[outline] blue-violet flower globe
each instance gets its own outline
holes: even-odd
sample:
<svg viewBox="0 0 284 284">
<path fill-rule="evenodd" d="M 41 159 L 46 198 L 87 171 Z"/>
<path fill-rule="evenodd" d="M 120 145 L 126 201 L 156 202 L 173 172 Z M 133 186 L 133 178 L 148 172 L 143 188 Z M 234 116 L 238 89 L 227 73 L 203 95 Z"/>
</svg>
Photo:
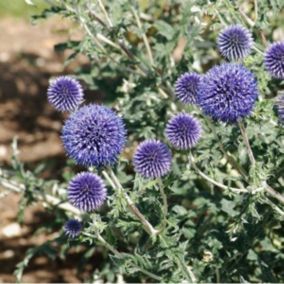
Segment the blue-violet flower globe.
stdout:
<svg viewBox="0 0 284 284">
<path fill-rule="evenodd" d="M 163 176 L 169 172 L 171 165 L 172 156 L 170 151 L 168 147 L 163 143 L 159 141 L 153 140 L 146 140 L 139 144 L 134 155 L 133 160 L 135 171 L 143 177 L 150 179 L 154 179 Z"/>
<path fill-rule="evenodd" d="M 47 94 L 49 103 L 53 105 L 57 110 L 62 111 L 71 111 L 77 108 L 82 101 L 84 96 L 82 88 L 79 82 L 75 79 L 69 76 L 60 76 L 55 79 L 51 80 L 48 89 Z"/>
<path fill-rule="evenodd" d="M 284 42 L 278 42 L 274 43 L 269 47 L 265 53 L 265 57 L 264 60 L 265 66 L 269 73 L 274 77 L 280 79 L 284 79 Z"/>
<path fill-rule="evenodd" d="M 236 60 L 241 59 L 245 57 L 250 53 L 253 43 L 252 35 L 245 27 L 238 25 L 233 25 L 224 29 L 219 35 L 217 42 L 218 47 L 221 54 L 227 59 L 232 60 Z"/>
<path fill-rule="evenodd" d="M 168 139 L 173 146 L 174 147 L 179 150 L 186 150 L 191 148 L 196 145 L 199 140 L 201 136 L 201 125 L 199 121 L 191 115 L 184 113 L 179 113 L 170 119 L 167 124 L 165 132 Z"/>
<path fill-rule="evenodd" d="M 200 75 L 196 73 L 192 72 L 188 72 L 183 74 L 177 79 L 177 80 L 175 84 L 175 92 L 176 96 L 182 103 L 187 104 L 194 104 L 196 101 L 197 92 L 200 79 Z"/>
<path fill-rule="evenodd" d="M 76 161 L 79 165 L 88 166 L 103 166 L 110 165 L 116 162 L 117 158 L 124 148 L 126 132 L 124 124 L 121 118 L 116 115 L 112 110 L 104 106 L 93 104 L 84 106 L 71 115 L 66 121 L 62 131 L 62 138 L 65 149 L 68 155 Z"/>
<path fill-rule="evenodd" d="M 233 123 L 242 118 L 250 115 L 258 95 L 257 81 L 253 73 L 241 65 L 229 63 L 213 67 L 202 77 L 199 88 L 198 99 L 198 103 L 201 107 L 204 113 L 216 120 Z"/>
<path fill-rule="evenodd" d="M 64 231 L 65 233 L 68 237 L 73 238 L 77 237 L 81 232 L 82 226 L 81 222 L 75 219 L 71 219 L 67 221 L 64 226 Z"/>
<path fill-rule="evenodd" d="M 106 200 L 107 192 L 105 185 L 102 179 L 97 175 L 93 173 L 87 172 L 83 172 L 78 174 L 70 181 L 68 189 L 68 199 L 71 204 L 75 207 L 82 211 L 86 212 L 90 212 L 95 210 L 99 208 L 104 202 Z"/>
</svg>

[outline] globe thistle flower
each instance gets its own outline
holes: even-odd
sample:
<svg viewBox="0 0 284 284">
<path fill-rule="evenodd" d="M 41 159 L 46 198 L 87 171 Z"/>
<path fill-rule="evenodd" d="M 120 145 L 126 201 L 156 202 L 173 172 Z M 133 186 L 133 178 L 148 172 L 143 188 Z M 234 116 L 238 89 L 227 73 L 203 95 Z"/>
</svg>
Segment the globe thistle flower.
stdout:
<svg viewBox="0 0 284 284">
<path fill-rule="evenodd" d="M 284 95 L 282 95 L 278 98 L 277 103 L 277 109 L 280 122 L 284 123 Z"/>
<path fill-rule="evenodd" d="M 235 122 L 239 119 L 249 115 L 253 108 L 258 95 L 257 82 L 253 74 L 247 69 L 243 65 L 229 63 L 216 66 L 209 70 L 206 75 L 202 77 L 200 84 L 198 96 L 198 102 L 205 114 L 209 115 L 214 119 L 226 122 Z"/>
<path fill-rule="evenodd" d="M 83 172 L 78 174 L 70 181 L 68 189 L 68 199 L 71 204 L 80 210 L 86 212 L 90 212 L 95 210 L 99 208 L 104 202 L 106 198 L 107 193 L 105 185 L 102 179 L 97 175 L 93 173 L 87 172 Z"/>
<path fill-rule="evenodd" d="M 82 228 L 82 223 L 75 219 L 71 219 L 67 221 L 64 226 L 64 231 L 67 236 L 71 238 L 73 238 L 77 237 L 80 233 Z"/>
<path fill-rule="evenodd" d="M 168 139 L 173 146 L 177 149 L 182 150 L 186 150 L 191 148 L 196 145 L 199 140 L 201 136 L 201 125 L 199 121 L 192 116 L 188 114 L 183 113 L 179 113 L 170 119 L 167 124 L 165 132 Z"/>
<path fill-rule="evenodd" d="M 135 171 L 145 178 L 153 179 L 158 178 L 168 173 L 170 169 L 171 165 L 171 160 L 172 158 L 171 153 L 167 146 L 163 143 L 159 141 L 153 140 L 146 140 L 139 144 L 134 155 L 133 160 Z"/>
<path fill-rule="evenodd" d="M 175 92 L 176 96 L 182 103 L 187 104 L 194 104 L 196 101 L 196 97 L 199 83 L 200 79 L 200 75 L 196 73 L 192 72 L 193 73 L 185 73 L 180 76 L 177 80 L 175 84 Z"/>
<path fill-rule="evenodd" d="M 269 47 L 265 53 L 265 57 L 264 60 L 265 66 L 269 73 L 274 77 L 280 79 L 284 79 L 284 42 L 278 42 L 274 43 Z"/>
<path fill-rule="evenodd" d="M 53 105 L 57 110 L 62 111 L 71 111 L 78 107 L 78 106 L 83 100 L 83 91 L 81 86 L 79 82 L 75 79 L 69 76 L 60 76 L 50 82 L 47 93 L 49 103 Z"/>
<path fill-rule="evenodd" d="M 226 58 L 230 60 L 236 60 L 241 59 L 245 57 L 250 53 L 253 43 L 252 35 L 251 34 L 247 29 L 242 26 L 238 25 L 233 25 L 224 29 L 219 35 L 217 42 L 218 48 L 221 54 Z"/>
<path fill-rule="evenodd" d="M 118 156 L 123 150 L 125 143 L 125 139 L 126 131 L 122 119 L 115 114 L 112 110 L 106 107 L 93 104 L 84 106 L 71 115 L 66 121 L 62 131 L 62 138 L 65 149 L 68 155 L 76 161 L 79 165 L 88 166 L 103 166 L 110 165 L 116 162 Z"/>
</svg>

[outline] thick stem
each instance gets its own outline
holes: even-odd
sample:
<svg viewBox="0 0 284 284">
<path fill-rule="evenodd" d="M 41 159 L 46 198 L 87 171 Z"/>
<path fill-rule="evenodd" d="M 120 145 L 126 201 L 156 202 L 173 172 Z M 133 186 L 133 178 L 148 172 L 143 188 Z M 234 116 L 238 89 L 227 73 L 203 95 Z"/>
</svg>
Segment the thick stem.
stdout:
<svg viewBox="0 0 284 284">
<path fill-rule="evenodd" d="M 113 24 L 104 6 L 102 2 L 102 0 L 98 0 L 99 5 L 105 17 L 109 27 L 112 28 L 113 26 Z"/>
<path fill-rule="evenodd" d="M 158 179 L 160 193 L 162 198 L 163 204 L 162 208 L 163 210 L 163 220 L 161 224 L 161 227 L 159 231 L 162 231 L 165 227 L 167 223 L 168 206 L 167 197 L 167 196 L 164 190 L 164 186 L 162 180 L 160 179 Z"/>
<path fill-rule="evenodd" d="M 236 169 L 241 175 L 244 179 L 247 179 L 247 176 L 245 171 L 241 165 L 237 162 L 231 154 L 226 151 L 221 139 L 220 138 L 213 123 L 212 123 L 210 119 L 205 118 L 211 130 L 214 134 L 219 142 L 221 152 L 225 155 L 226 160 L 230 163 L 232 167 Z"/>
<path fill-rule="evenodd" d="M 239 193 L 242 192 L 248 192 L 248 190 L 244 189 L 231 187 L 224 185 L 223 184 L 216 181 L 211 178 L 205 174 L 199 169 L 195 163 L 194 157 L 193 157 L 191 153 L 189 155 L 189 159 L 191 163 L 192 166 L 197 173 L 206 180 L 212 184 L 222 189 L 226 190 L 228 189 L 232 191 L 233 192 Z"/>
<path fill-rule="evenodd" d="M 81 212 L 76 208 L 70 204 L 68 203 L 61 203 L 63 202 L 59 199 L 51 195 L 47 194 L 43 195 L 38 195 L 38 200 L 41 201 L 45 202 L 51 205 L 56 206 L 66 211 L 70 212 L 79 217 L 81 214 Z M 22 184 L 16 184 L 12 183 L 6 179 L 0 178 L 0 185 L 4 186 L 3 187 L 8 189 L 14 192 L 19 193 L 23 192 L 25 190 L 25 186 Z"/>
<path fill-rule="evenodd" d="M 114 171 L 110 170 L 110 177 L 106 171 L 101 172 L 108 181 L 113 188 L 114 189 L 119 189 L 122 193 L 125 199 L 129 209 L 133 215 L 135 215 L 137 219 L 139 219 L 143 226 L 143 227 L 148 234 L 153 237 L 157 235 L 159 231 L 154 228 L 148 221 L 136 206 L 122 186 L 116 176 L 113 172 Z"/>
<path fill-rule="evenodd" d="M 250 145 L 246 130 L 244 125 L 242 121 L 239 121 L 238 123 L 244 142 L 244 143 L 247 149 L 248 155 L 248 156 L 253 167 L 255 167 L 256 162 L 254 157 L 253 152 Z"/>
<path fill-rule="evenodd" d="M 280 194 L 280 193 L 276 191 L 270 186 L 266 183 L 265 186 L 265 191 L 270 195 L 279 201 L 283 204 L 284 204 L 284 196 Z"/>
<path fill-rule="evenodd" d="M 148 39 L 146 35 L 143 31 L 142 29 L 142 25 L 139 17 L 137 13 L 133 7 L 132 10 L 132 11 L 136 20 L 138 27 L 142 32 L 142 37 L 146 48 L 150 63 L 153 67 L 154 63 L 154 62 L 152 53 Z"/>
</svg>

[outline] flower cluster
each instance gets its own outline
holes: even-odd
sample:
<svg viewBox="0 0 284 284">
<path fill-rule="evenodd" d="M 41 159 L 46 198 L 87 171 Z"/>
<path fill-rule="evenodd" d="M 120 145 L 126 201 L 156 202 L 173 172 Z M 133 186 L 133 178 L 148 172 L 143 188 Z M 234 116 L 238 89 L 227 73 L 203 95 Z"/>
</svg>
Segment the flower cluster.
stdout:
<svg viewBox="0 0 284 284">
<path fill-rule="evenodd" d="M 238 25 L 233 25 L 224 29 L 219 35 L 217 42 L 220 53 L 226 58 L 230 60 L 236 60 L 241 59 L 245 57 L 250 53 L 253 43 L 252 35 L 251 34 L 247 29 L 242 26 Z"/>
<path fill-rule="evenodd" d="M 104 106 L 93 104 L 84 106 L 70 116 L 66 121 L 62 131 L 62 138 L 65 149 L 68 155 L 76 161 L 79 165 L 88 166 L 98 166 L 96 167 L 111 165 L 117 161 L 117 158 L 122 151 L 125 145 L 125 138 L 126 132 L 124 124 L 121 118 L 116 115 L 112 110 Z"/>
<path fill-rule="evenodd" d="M 77 108 L 83 100 L 83 91 L 81 86 L 79 82 L 75 79 L 69 76 L 60 76 L 55 79 L 50 81 L 50 84 L 47 92 L 48 100 L 57 110 L 62 111 L 71 111 Z"/>
<path fill-rule="evenodd" d="M 64 231 L 67 236 L 71 238 L 74 238 L 80 235 L 82 229 L 82 225 L 81 222 L 75 219 L 71 219 L 67 221 L 64 226 Z"/>
<path fill-rule="evenodd" d="M 206 74 L 201 80 L 198 95 L 198 103 L 204 112 L 206 114 L 217 120 L 225 122 L 235 122 L 239 119 L 249 115 L 253 108 L 258 95 L 257 81 L 253 74 L 247 69 L 244 66 L 236 64 L 229 63 L 213 67 Z"/>
<path fill-rule="evenodd" d="M 79 165 L 87 167 L 99 167 L 112 166 L 118 159 L 126 144 L 126 130 L 122 119 L 113 111 L 107 107 L 95 104 L 86 105 L 78 108 L 83 100 L 83 92 L 80 83 L 72 77 L 62 76 L 51 81 L 47 93 L 49 102 L 57 109 L 61 111 L 74 111 L 66 121 L 63 127 L 61 136 L 67 155 Z M 227 123 L 234 123 L 243 118 L 250 115 L 258 97 L 258 88 L 256 79 L 252 72 L 241 64 L 231 63 L 225 63 L 213 67 L 203 75 L 192 72 L 186 72 L 179 77 L 175 84 L 175 96 L 184 104 L 193 104 L 201 108 L 204 114 L 208 115 L 215 120 Z M 166 144 L 158 140 L 148 139 L 139 144 L 133 156 L 134 171 L 146 179 L 155 179 L 163 177 L 170 172 L 172 163 L 172 152 Z M 68 188 L 68 200 L 75 207 L 84 212 L 91 212 L 101 207 L 107 196 L 107 191 L 103 180 L 96 174 L 89 172 L 83 172 L 76 175 L 70 182 Z M 164 132 L 171 147 L 177 150 L 189 150 L 196 146 L 201 137 L 202 129 L 200 121 L 192 115 L 184 112 L 176 113 L 167 123 Z M 228 60 L 240 60 L 244 58 L 251 52 L 253 41 L 251 33 L 245 28 L 239 25 L 234 25 L 226 28 L 220 33 L 217 42 L 221 54 Z M 266 68 L 271 75 L 279 79 L 284 79 L 284 42 L 272 44 L 266 51 L 264 62 Z M 71 219 L 66 222 L 64 229 L 67 236 L 73 238 L 79 235 L 83 226 L 77 219 Z M 281 121 L 284 121 L 284 99 L 282 95 L 277 103 L 278 113 Z"/>
<path fill-rule="evenodd" d="M 274 77 L 280 79 L 284 79 L 284 42 L 277 42 L 273 44 L 267 49 L 267 50 L 265 54 L 265 66 L 269 73 Z"/>
<path fill-rule="evenodd" d="M 165 132 L 167 137 L 170 142 L 176 149 L 183 150 L 187 150 L 191 148 L 196 145 L 199 140 L 201 136 L 201 127 L 200 123 L 197 119 L 190 115 L 185 113 L 180 113 L 170 119 L 170 120 L 167 124 Z"/>
<path fill-rule="evenodd" d="M 135 169 L 135 171 L 145 178 L 151 178 L 151 179 L 160 177 L 168 173 L 170 169 L 171 165 L 171 153 L 167 146 L 163 143 L 159 141 L 153 140 L 146 140 L 139 145 L 134 155 L 133 161 Z"/>
<path fill-rule="evenodd" d="M 104 183 L 102 179 L 97 175 L 93 173 L 89 172 L 83 172 L 78 174 L 73 178 L 69 184 L 68 191 L 68 199 L 70 203 L 80 210 L 87 212 L 91 212 L 99 208 L 104 202 L 106 198 L 107 191 Z"/>
<path fill-rule="evenodd" d="M 193 73 L 185 73 L 180 76 L 177 80 L 175 84 L 175 92 L 176 96 L 182 103 L 187 104 L 192 104 L 196 103 L 196 99 L 200 77 L 201 76 L 196 73 L 192 72 Z"/>
</svg>

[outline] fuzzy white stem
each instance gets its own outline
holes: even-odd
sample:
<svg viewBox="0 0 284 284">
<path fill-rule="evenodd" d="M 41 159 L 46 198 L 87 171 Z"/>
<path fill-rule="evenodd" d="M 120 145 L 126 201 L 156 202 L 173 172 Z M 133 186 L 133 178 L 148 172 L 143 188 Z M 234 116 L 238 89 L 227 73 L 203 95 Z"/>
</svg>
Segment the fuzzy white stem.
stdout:
<svg viewBox="0 0 284 284">
<path fill-rule="evenodd" d="M 248 192 L 248 190 L 244 189 L 231 187 L 224 185 L 223 184 L 216 181 L 211 178 L 205 174 L 199 169 L 195 163 L 194 157 L 193 157 L 191 153 L 189 156 L 189 160 L 190 160 L 192 166 L 197 173 L 206 180 L 212 184 L 220 188 L 225 190 L 228 189 L 232 191 L 233 192 L 239 193 L 242 192 Z"/>
<path fill-rule="evenodd" d="M 116 176 L 113 172 L 114 171 L 110 170 L 110 175 L 105 171 L 102 172 L 103 176 L 108 180 L 113 189 L 117 190 L 117 189 L 121 190 L 126 201 L 129 209 L 140 221 L 142 223 L 143 227 L 148 234 L 153 237 L 157 235 L 159 231 L 154 228 L 148 221 L 136 206 L 122 186 Z"/>
</svg>

